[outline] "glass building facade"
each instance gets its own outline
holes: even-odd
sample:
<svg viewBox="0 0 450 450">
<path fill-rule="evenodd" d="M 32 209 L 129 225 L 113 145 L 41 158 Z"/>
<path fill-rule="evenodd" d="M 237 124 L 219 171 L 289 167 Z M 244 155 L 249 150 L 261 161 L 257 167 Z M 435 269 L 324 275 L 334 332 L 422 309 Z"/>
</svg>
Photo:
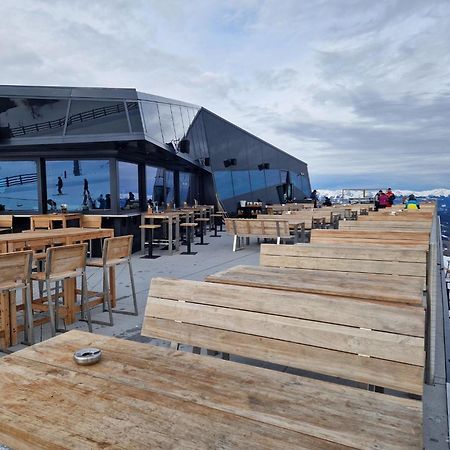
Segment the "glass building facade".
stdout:
<svg viewBox="0 0 450 450">
<path fill-rule="evenodd" d="M 0 211 L 43 212 L 57 210 L 64 204 L 71 211 L 123 214 L 145 210 L 148 202 L 156 203 L 162 207 L 169 202 L 177 206 L 186 203 L 216 203 L 218 199 L 230 213 L 235 213 L 239 200 L 260 201 L 268 203 L 277 203 L 295 199 L 300 200 L 310 195 L 310 186 L 306 164 L 211 112 L 196 105 L 143 93 L 130 89 L 0 86 Z"/>
</svg>

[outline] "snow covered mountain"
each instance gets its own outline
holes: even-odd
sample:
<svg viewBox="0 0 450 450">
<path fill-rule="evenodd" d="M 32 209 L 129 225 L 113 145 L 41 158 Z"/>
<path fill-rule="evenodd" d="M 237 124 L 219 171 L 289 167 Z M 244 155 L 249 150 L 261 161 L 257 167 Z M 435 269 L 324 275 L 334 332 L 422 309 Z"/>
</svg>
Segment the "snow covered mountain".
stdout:
<svg viewBox="0 0 450 450">
<path fill-rule="evenodd" d="M 442 188 L 430 190 L 421 191 L 415 190 L 393 190 L 397 197 L 400 197 L 404 195 L 409 195 L 413 193 L 416 197 L 428 198 L 445 197 L 450 196 L 450 189 Z M 317 189 L 320 197 L 326 196 L 332 199 L 339 199 L 358 198 L 363 196 L 363 191 L 355 189 L 356 190 L 345 190 L 344 195 L 342 190 Z M 376 194 L 377 190 L 371 191 L 366 191 L 366 196 L 372 197 Z"/>
</svg>

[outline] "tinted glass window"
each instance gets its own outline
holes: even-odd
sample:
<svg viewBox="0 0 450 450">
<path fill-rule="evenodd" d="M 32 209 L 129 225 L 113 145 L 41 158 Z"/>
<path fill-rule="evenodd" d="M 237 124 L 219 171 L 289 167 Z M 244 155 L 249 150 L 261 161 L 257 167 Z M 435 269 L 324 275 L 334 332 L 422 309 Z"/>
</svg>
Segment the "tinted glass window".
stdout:
<svg viewBox="0 0 450 450">
<path fill-rule="evenodd" d="M 230 171 L 214 171 L 214 177 L 216 186 L 217 194 L 221 200 L 225 200 L 234 197 L 232 180 Z"/>
<path fill-rule="evenodd" d="M 248 171 L 231 171 L 233 184 L 234 196 L 240 196 L 251 192 L 250 180 Z"/>
<path fill-rule="evenodd" d="M 165 173 L 165 178 L 166 198 L 166 203 L 173 203 L 174 201 L 174 175 L 173 171 L 166 170 Z"/>
<path fill-rule="evenodd" d="M 162 103 L 158 103 L 158 106 L 162 131 L 163 135 L 163 142 L 169 143 L 175 138 L 175 134 L 170 105 Z"/>
<path fill-rule="evenodd" d="M 119 197 L 120 209 L 122 210 L 139 209 L 138 177 L 138 167 L 136 164 L 119 161 Z"/>
<path fill-rule="evenodd" d="M 111 209 L 110 188 L 110 181 L 109 160 L 65 160 L 63 161 L 46 161 L 47 205 L 49 211 L 55 210 L 59 210 L 62 204 L 66 204 L 69 211 L 87 211 L 97 209 Z"/>
<path fill-rule="evenodd" d="M 17 98 L 0 97 L 0 136 L 6 138 L 32 137 L 37 136 L 62 135 L 67 111 L 68 100 Z"/>
<path fill-rule="evenodd" d="M 290 171 L 290 179 L 293 185 L 298 189 L 302 191 L 304 191 L 304 187 L 303 182 L 304 184 L 303 177 L 300 173 L 296 173 L 292 171 Z"/>
<path fill-rule="evenodd" d="M 249 171 L 250 175 L 250 178 L 252 191 L 260 190 L 261 189 L 265 189 L 266 185 L 265 184 L 265 179 L 264 172 L 259 170 L 251 170 Z"/>
<path fill-rule="evenodd" d="M 264 170 L 266 182 L 267 187 L 268 186 L 273 186 L 280 185 L 281 183 L 280 171 L 275 169 L 271 169 L 267 170 Z"/>
<path fill-rule="evenodd" d="M 189 115 L 188 108 L 183 106 L 180 106 L 181 109 L 183 124 L 185 132 L 187 135 L 191 122 Z"/>
<path fill-rule="evenodd" d="M 133 132 L 143 132 L 143 128 L 142 123 L 141 116 L 139 108 L 139 104 L 136 100 L 136 102 L 127 102 L 127 106 L 128 114 L 130 120 L 131 128 Z"/>
<path fill-rule="evenodd" d="M 33 211 L 38 211 L 38 194 L 37 171 L 36 163 L 33 161 L 0 161 L 0 211 L 24 211 L 28 210 Z"/>
<path fill-rule="evenodd" d="M 157 104 L 154 102 L 143 101 L 141 104 L 143 111 L 145 125 L 146 131 L 149 135 L 158 141 L 163 142 Z"/>
<path fill-rule="evenodd" d="M 146 166 L 147 197 L 147 201 L 151 200 L 152 203 L 156 203 L 160 206 L 164 201 L 164 169 L 159 168 L 150 166 Z"/>
<path fill-rule="evenodd" d="M 181 206 L 184 202 L 189 203 L 190 201 L 190 192 L 191 174 L 186 172 L 180 172 L 179 174 L 180 196 L 180 200 Z"/>
<path fill-rule="evenodd" d="M 176 137 L 177 139 L 181 139 L 183 138 L 185 134 L 184 130 L 182 117 L 180 107 L 177 105 L 171 105 L 171 108 L 173 120 L 175 128 Z"/>
<path fill-rule="evenodd" d="M 125 133 L 129 132 L 128 122 L 126 118 L 124 101 L 107 101 L 77 100 L 72 100 L 68 118 L 66 134 L 71 135 L 117 133 Z"/>
</svg>

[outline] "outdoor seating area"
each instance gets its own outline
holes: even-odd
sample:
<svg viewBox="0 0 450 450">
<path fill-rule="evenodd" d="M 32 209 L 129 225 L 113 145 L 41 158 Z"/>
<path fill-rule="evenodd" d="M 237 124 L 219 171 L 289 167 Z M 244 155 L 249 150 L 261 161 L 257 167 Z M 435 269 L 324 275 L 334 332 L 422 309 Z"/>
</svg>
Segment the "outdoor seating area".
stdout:
<svg viewBox="0 0 450 450">
<path fill-rule="evenodd" d="M 436 218 L 433 204 L 423 206 L 420 214 L 394 210 L 388 215 L 374 210 L 350 220 L 342 216 L 335 227 L 304 230 L 303 221 L 296 223 L 295 212 L 257 219 L 229 219 L 206 206 L 141 215 L 142 252 L 132 257 L 132 236 L 113 237 L 113 230 L 80 226 L 0 234 L 0 274 L 18 267 L 18 258 L 29 262 L 29 270 L 15 283 L 2 286 L 0 342 L 4 350 L 18 342 L 21 331 L 27 345 L 37 341 L 32 334 L 37 317 L 50 325 L 52 338 L 0 358 L 1 394 L 4 400 L 0 406 L 0 442 L 12 447 L 32 442 L 35 449 L 52 445 L 73 447 L 112 446 L 143 449 L 151 438 L 157 447 L 209 448 L 422 449 L 424 382 L 430 382 L 432 353 L 430 323 L 433 289 L 431 230 Z M 189 279 L 164 277 L 165 261 L 185 260 L 181 250 L 193 253 L 191 245 L 207 243 L 209 235 L 216 236 L 221 218 L 236 247 L 243 237 L 274 240 L 256 247 L 242 246 L 242 256 L 230 258 L 223 269 L 214 272 L 214 250 L 207 250 L 211 268 L 205 276 Z M 115 324 L 114 311 L 143 320 L 140 334 L 152 343 L 138 343 L 91 332 L 95 323 L 106 330 Z M 135 284 L 131 261 L 141 260 L 139 267 L 151 280 L 145 311 L 140 319 L 137 298 L 142 292 Z M 91 366 L 77 366 L 72 357 L 76 349 L 96 347 L 104 353 L 100 362 Z M 115 281 L 117 264 L 129 269 L 122 290 L 131 298 L 131 309 L 119 308 Z M 89 256 L 88 241 L 102 239 L 102 257 Z M 85 275 L 88 269 L 98 271 L 101 284 L 95 293 Z M 31 408 L 24 411 L 16 401 L 24 391 Z M 245 264 L 246 257 L 259 253 L 259 264 Z M 81 320 L 81 330 L 65 331 L 65 326 Z M 23 291 L 23 300 L 17 303 L 15 291 Z M 349 224 L 362 224 L 360 229 L 346 229 Z M 79 402 L 80 396 L 89 396 L 90 402 Z M 153 262 L 153 256 L 168 255 Z M 14 264 L 2 261 L 15 257 Z M 95 316 L 104 312 L 105 321 Z"/>
</svg>

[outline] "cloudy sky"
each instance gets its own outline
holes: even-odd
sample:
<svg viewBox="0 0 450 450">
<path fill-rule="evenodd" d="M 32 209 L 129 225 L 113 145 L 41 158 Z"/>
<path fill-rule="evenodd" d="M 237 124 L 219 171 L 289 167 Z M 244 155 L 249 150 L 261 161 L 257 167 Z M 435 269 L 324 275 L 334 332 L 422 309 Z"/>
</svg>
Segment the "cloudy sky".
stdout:
<svg viewBox="0 0 450 450">
<path fill-rule="evenodd" d="M 355 187 L 388 187 L 424 189 L 450 186 L 450 0 L 83 0 L 0 0 L 0 84 L 67 85 L 129 87 L 202 105 L 308 163 L 312 186 L 324 188 Z"/>
</svg>

